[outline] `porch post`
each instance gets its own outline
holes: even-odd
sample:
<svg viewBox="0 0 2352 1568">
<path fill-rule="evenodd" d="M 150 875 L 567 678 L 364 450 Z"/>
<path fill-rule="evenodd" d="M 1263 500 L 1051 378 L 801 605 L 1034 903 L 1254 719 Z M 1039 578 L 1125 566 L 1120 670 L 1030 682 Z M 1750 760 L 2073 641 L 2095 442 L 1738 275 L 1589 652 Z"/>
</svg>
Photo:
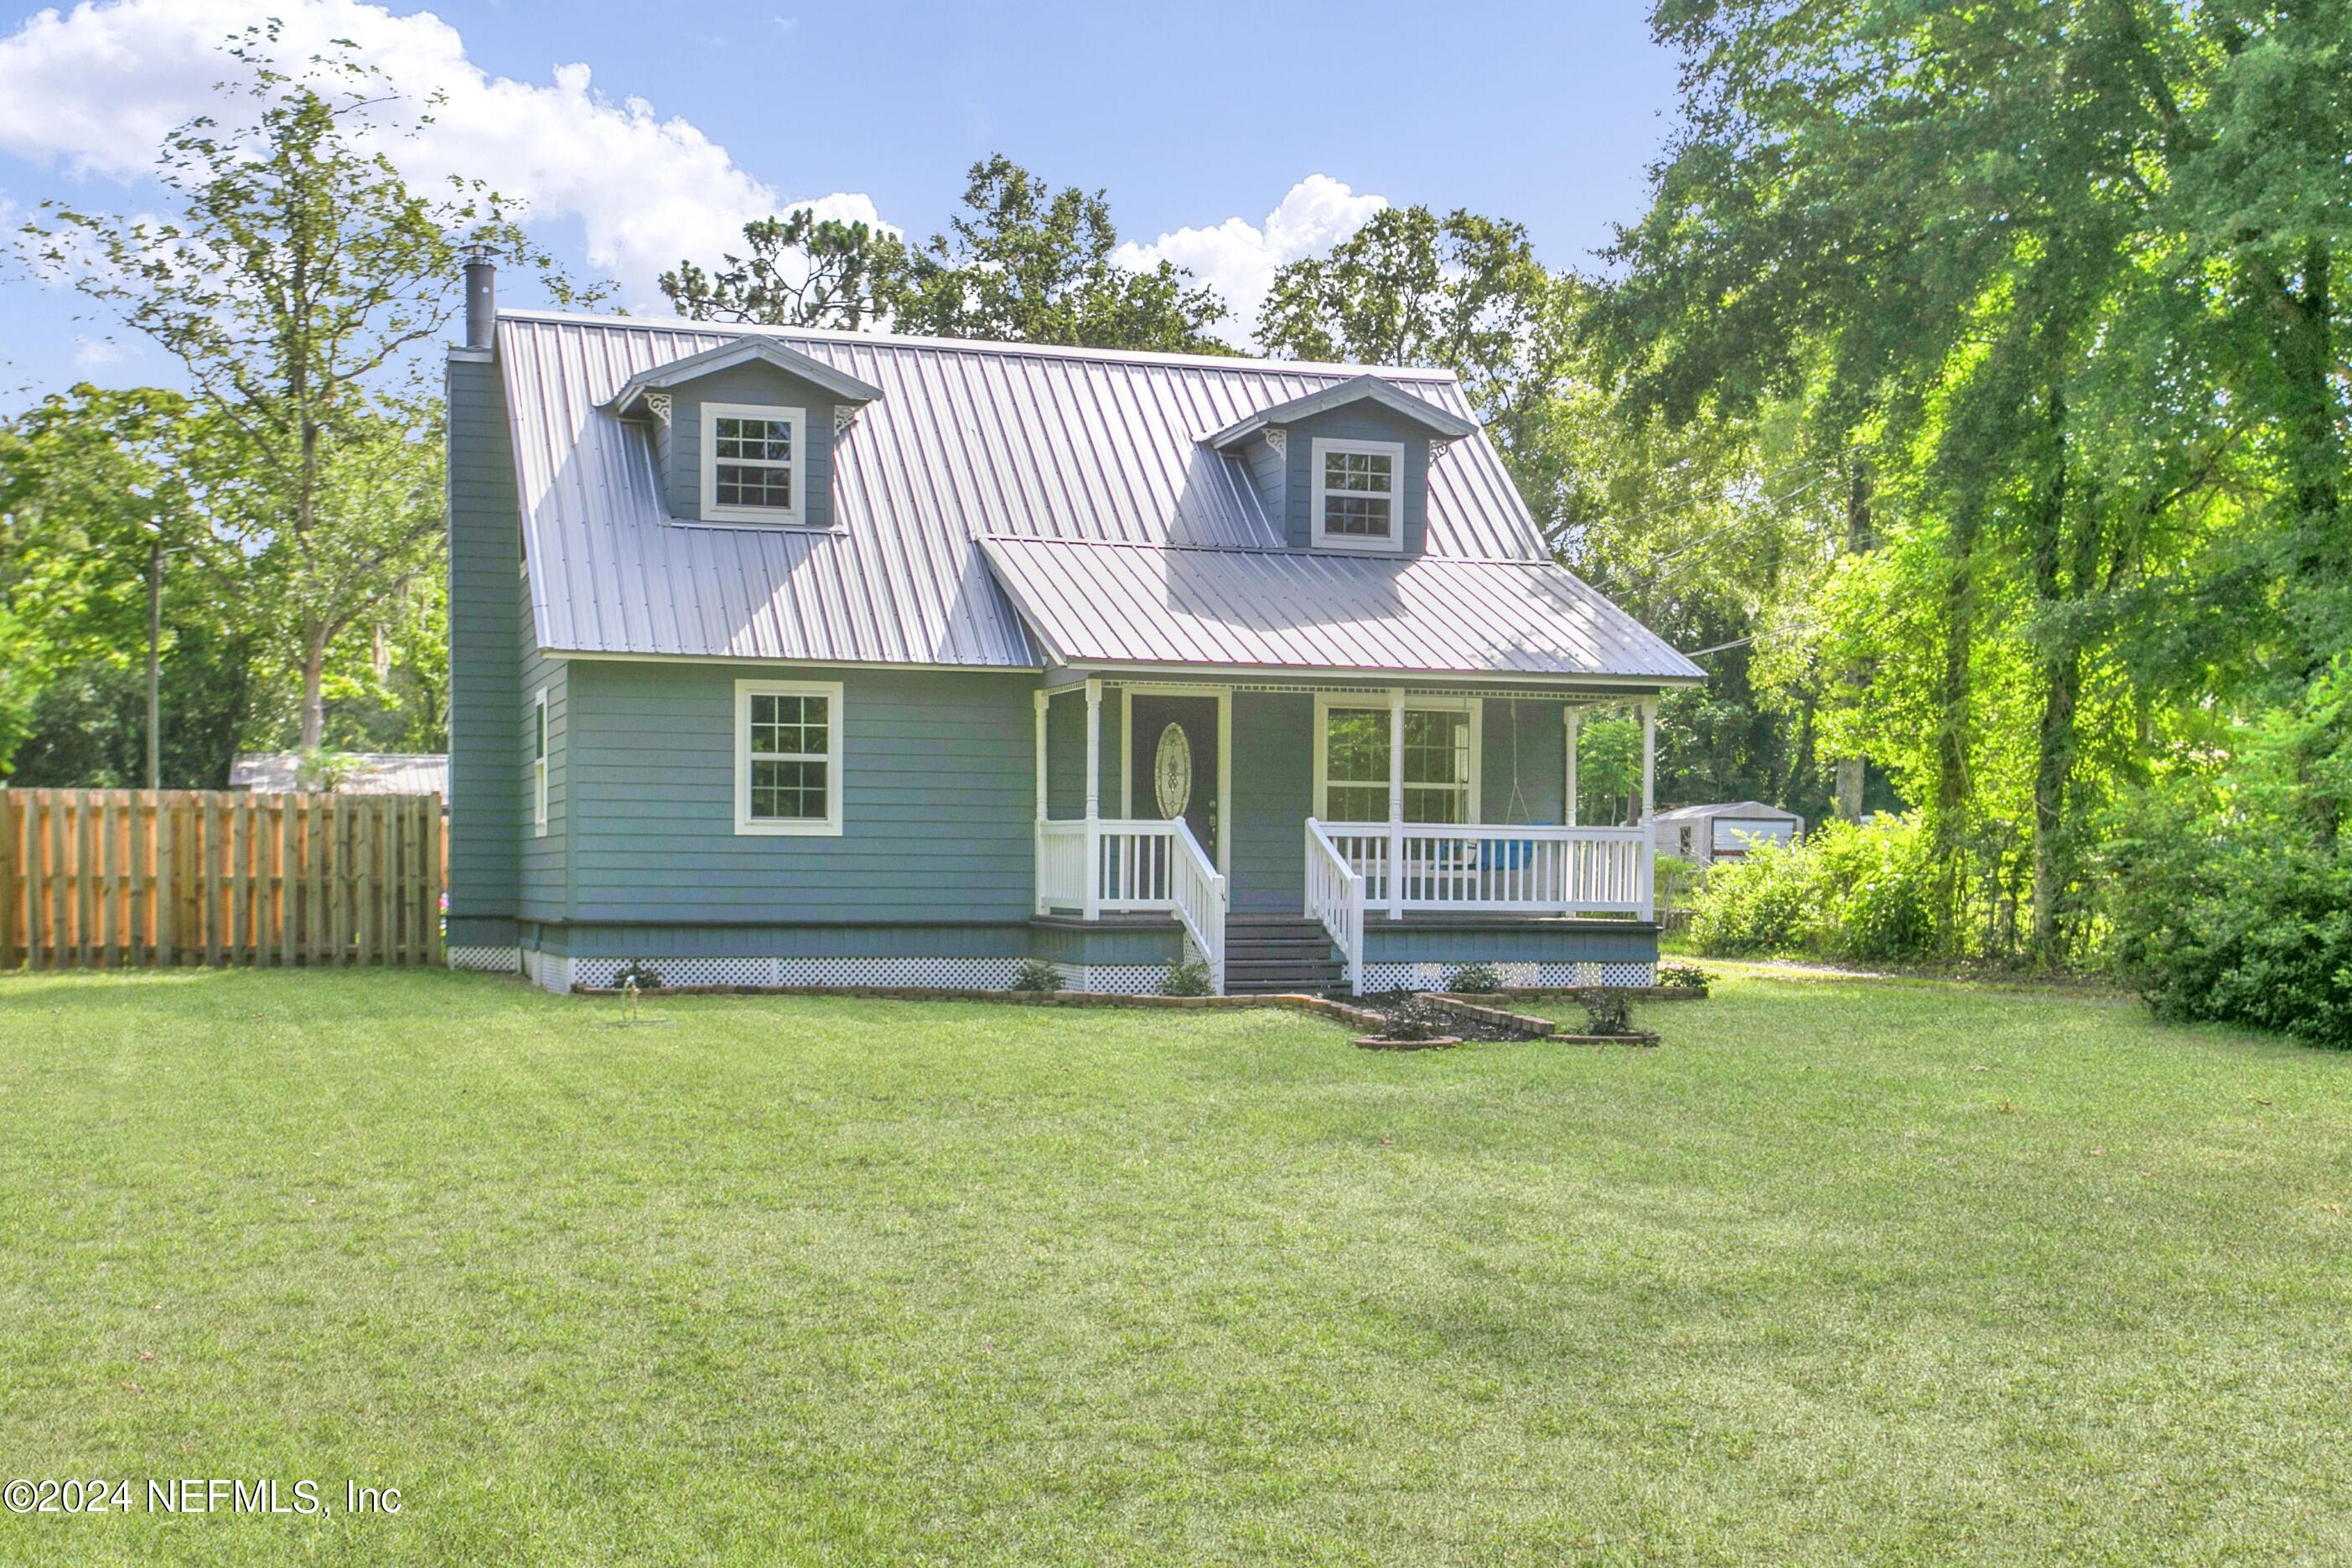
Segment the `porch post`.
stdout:
<svg viewBox="0 0 2352 1568">
<path fill-rule="evenodd" d="M 1404 689 L 1400 687 L 1390 689 L 1391 753 L 1388 812 L 1389 823 L 1389 848 L 1386 877 L 1390 919 L 1398 920 L 1402 918 L 1404 897 L 1403 856 L 1403 797 Z"/>
<path fill-rule="evenodd" d="M 1643 736 L 1642 805 L 1641 821 L 1643 834 L 1640 862 L 1640 915 L 1644 920 L 1654 920 L 1654 831 L 1652 822 L 1654 809 L 1656 697 L 1650 697 L 1641 704 Z"/>
<path fill-rule="evenodd" d="M 1047 746 L 1049 694 L 1042 687 L 1032 694 L 1034 715 L 1034 874 L 1035 911 L 1042 915 L 1048 911 L 1045 893 L 1045 830 L 1048 808 L 1048 781 Z"/>
<path fill-rule="evenodd" d="M 1084 916 L 1090 921 L 1099 918 L 1101 882 L 1099 791 L 1101 681 L 1091 677 L 1086 682 L 1087 724 L 1086 779 L 1084 795 L 1087 855 Z"/>
<path fill-rule="evenodd" d="M 1580 710 L 1571 705 L 1564 709 L 1566 737 L 1564 816 L 1564 825 L 1572 827 L 1578 824 L 1579 768 L 1579 749 Z"/>
</svg>

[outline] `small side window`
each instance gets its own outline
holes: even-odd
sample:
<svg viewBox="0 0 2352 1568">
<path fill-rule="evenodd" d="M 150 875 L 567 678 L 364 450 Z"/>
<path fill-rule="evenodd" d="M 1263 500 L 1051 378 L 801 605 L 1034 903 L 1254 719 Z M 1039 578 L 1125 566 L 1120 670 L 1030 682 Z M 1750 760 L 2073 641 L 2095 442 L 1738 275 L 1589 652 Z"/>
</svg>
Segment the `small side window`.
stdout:
<svg viewBox="0 0 2352 1568">
<path fill-rule="evenodd" d="M 547 831 L 549 820 L 548 785 L 549 764 L 548 743 L 548 692 L 543 686 L 537 692 L 534 702 L 532 773 L 534 833 L 543 836 Z"/>
</svg>

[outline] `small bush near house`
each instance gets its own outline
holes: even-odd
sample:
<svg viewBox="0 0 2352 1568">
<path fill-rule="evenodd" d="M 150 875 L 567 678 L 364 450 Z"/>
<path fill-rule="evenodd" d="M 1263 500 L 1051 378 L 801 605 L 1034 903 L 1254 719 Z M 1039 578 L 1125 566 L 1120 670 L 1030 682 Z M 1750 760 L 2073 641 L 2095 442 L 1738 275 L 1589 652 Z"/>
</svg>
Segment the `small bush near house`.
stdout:
<svg viewBox="0 0 2352 1568">
<path fill-rule="evenodd" d="M 1588 992 L 1580 998 L 1587 1015 L 1587 1033 L 1597 1036 L 1622 1036 L 1633 1033 L 1629 1002 L 1622 997 L 1603 992 Z"/>
<path fill-rule="evenodd" d="M 1503 988 L 1501 976 L 1494 965 L 1484 963 L 1474 963 L 1458 967 L 1448 974 L 1444 987 L 1447 991 L 1465 994 L 1484 994 L 1498 992 Z"/>
<path fill-rule="evenodd" d="M 1706 988 L 1711 980 L 1707 972 L 1696 966 L 1685 964 L 1667 964 L 1660 967 L 1657 972 L 1657 985 L 1669 989 L 1699 990 Z"/>
<path fill-rule="evenodd" d="M 634 958 L 614 976 L 614 986 L 619 989 L 627 989 L 633 985 L 639 990 L 660 989 L 664 982 L 659 971 L 643 958 Z"/>
<path fill-rule="evenodd" d="M 1924 958 L 1934 952 L 1935 932 L 1934 884 L 1925 835 L 1916 819 L 1879 815 L 1863 823 L 1830 822 L 1800 844 L 1756 846 L 1741 860 L 1717 864 L 1699 892 L 1691 927 L 1692 943 L 1703 954 L 1720 956 L 1778 953 L 1807 953 L 1830 957 L 1878 961 Z"/>
<path fill-rule="evenodd" d="M 1200 959 L 1171 963 L 1161 986 L 1162 994 L 1173 997 L 1201 997 L 1212 994 L 1211 975 L 1207 964 Z"/>
<path fill-rule="evenodd" d="M 1028 958 L 1019 966 L 1008 988 L 1016 992 L 1053 992 L 1066 988 L 1066 980 L 1062 971 L 1050 962 Z"/>
</svg>

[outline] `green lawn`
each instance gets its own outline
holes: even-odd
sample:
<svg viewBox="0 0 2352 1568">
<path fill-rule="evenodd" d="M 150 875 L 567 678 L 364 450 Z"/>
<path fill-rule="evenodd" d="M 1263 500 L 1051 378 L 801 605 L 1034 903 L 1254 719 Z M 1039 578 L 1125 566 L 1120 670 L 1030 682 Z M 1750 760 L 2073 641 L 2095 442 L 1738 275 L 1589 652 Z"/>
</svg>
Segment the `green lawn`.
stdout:
<svg viewBox="0 0 2352 1568">
<path fill-rule="evenodd" d="M 0 1477 L 259 1477 L 399 1487 L 398 1517 L 0 1518 L 0 1562 L 900 1563 L 2319 1563 L 2352 1560 L 2352 1061 L 2225 1032 L 2159 1029 L 2133 1004 L 1923 986 L 1742 978 L 1706 1003 L 1649 1007 L 1663 1050 L 1517 1045 L 1399 1056 L 1351 1051 L 1339 1028 L 1286 1013 L 1155 1014 L 814 999 L 693 998 L 647 1004 L 656 1023 L 620 1029 L 620 1008 L 453 975 L 183 974 L 126 978 L 0 977 Z"/>
</svg>

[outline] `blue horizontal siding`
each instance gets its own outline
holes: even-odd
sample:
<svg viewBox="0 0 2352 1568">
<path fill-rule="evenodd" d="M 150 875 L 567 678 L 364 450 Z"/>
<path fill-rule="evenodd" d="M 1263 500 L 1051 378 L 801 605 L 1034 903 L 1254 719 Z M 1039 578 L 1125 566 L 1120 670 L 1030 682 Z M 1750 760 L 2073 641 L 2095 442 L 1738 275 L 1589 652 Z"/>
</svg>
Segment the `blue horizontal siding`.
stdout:
<svg viewBox="0 0 2352 1568">
<path fill-rule="evenodd" d="M 581 661 L 572 664 L 569 709 L 574 921 L 816 925 L 845 923 L 1025 922 L 1034 903 L 1034 676 L 1027 674 Z M 734 682 L 766 676 L 844 683 L 844 831 L 840 837 L 739 835 L 734 831 Z"/>
</svg>

